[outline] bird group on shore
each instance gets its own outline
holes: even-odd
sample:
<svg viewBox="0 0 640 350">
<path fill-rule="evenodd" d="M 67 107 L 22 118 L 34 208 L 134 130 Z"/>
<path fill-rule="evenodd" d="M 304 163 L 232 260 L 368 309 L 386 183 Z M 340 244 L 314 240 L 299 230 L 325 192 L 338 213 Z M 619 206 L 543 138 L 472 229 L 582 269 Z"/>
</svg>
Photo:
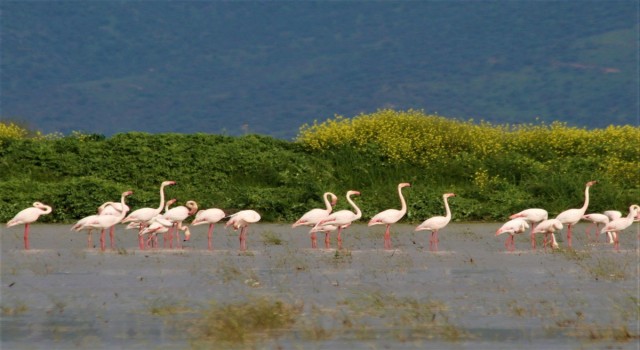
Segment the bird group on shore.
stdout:
<svg viewBox="0 0 640 350">
<path fill-rule="evenodd" d="M 181 248 L 180 231 L 184 232 L 184 241 L 189 241 L 191 234 L 189 226 L 183 224 L 190 216 L 194 216 L 191 226 L 208 224 L 208 249 L 213 250 L 213 232 L 216 223 L 228 218 L 225 226 L 239 231 L 240 251 L 247 250 L 246 237 L 249 225 L 261 220 L 260 214 L 253 210 L 242 210 L 230 215 L 217 208 L 199 210 L 197 202 L 191 200 L 186 202 L 184 206 L 170 207 L 177 201 L 173 198 L 165 202 L 164 187 L 175 185 L 176 181 L 163 181 L 160 187 L 160 202 L 158 208 L 140 208 L 126 215 L 130 209 L 124 201 L 134 192 L 130 191 L 123 192 L 119 202 L 107 202 L 99 206 L 96 214 L 82 218 L 71 227 L 73 231 L 87 231 L 87 244 L 89 248 L 93 247 L 92 230 L 100 229 L 100 250 L 106 250 L 106 232 L 109 231 L 110 247 L 114 249 L 114 228 L 117 223 L 128 223 L 127 228 L 138 230 L 138 243 L 140 250 L 158 248 L 158 234 L 163 234 L 163 248 L 174 248 L 174 239 L 176 243 L 175 248 Z M 602 213 L 594 213 L 586 214 L 589 202 L 589 188 L 597 182 L 591 181 L 586 183 L 584 204 L 581 208 L 565 210 L 552 219 L 548 219 L 548 212 L 540 208 L 527 209 L 513 215 L 496 232 L 496 236 L 505 233 L 509 235 L 505 242 L 505 248 L 509 251 L 515 250 L 515 235 L 523 233 L 530 228 L 531 249 L 536 249 L 536 234 L 544 234 L 543 247 L 559 248 L 555 235 L 567 225 L 567 246 L 572 247 L 572 227 L 582 219 L 591 222 L 585 233 L 590 240 L 590 231 L 595 229 L 597 241 L 600 234 L 607 234 L 608 242 L 614 245 L 615 249 L 619 251 L 619 233 L 629 227 L 635 221 L 640 221 L 640 206 L 635 204 L 630 206 L 628 215 L 623 218 L 621 212 L 613 210 Z M 317 248 L 317 232 L 325 233 L 325 248 L 330 248 L 330 233 L 337 230 L 337 241 L 338 249 L 342 249 L 342 231 L 362 217 L 362 212 L 352 197 L 361 194 L 358 190 L 348 190 L 345 198 L 353 210 L 343 210 L 332 212 L 339 198 L 329 191 L 322 195 L 326 207 L 311 209 L 300 217 L 291 227 L 310 226 L 311 248 Z M 384 240 L 384 249 L 391 250 L 391 225 L 401 220 L 407 212 L 407 204 L 401 189 L 412 186 L 407 182 L 398 184 L 397 188 L 401 209 L 387 209 L 373 216 L 367 226 L 385 225 Z M 448 199 L 455 196 L 454 192 L 442 195 L 445 209 L 445 216 L 435 216 L 427 219 L 415 228 L 415 231 L 431 231 L 429 246 L 432 251 L 438 251 L 438 232 L 450 222 L 452 215 Z M 29 234 L 30 224 L 34 222 L 41 216 L 52 212 L 52 207 L 35 201 L 32 207 L 23 210 L 7 223 L 7 228 L 24 223 L 24 249 L 30 249 Z"/>
</svg>

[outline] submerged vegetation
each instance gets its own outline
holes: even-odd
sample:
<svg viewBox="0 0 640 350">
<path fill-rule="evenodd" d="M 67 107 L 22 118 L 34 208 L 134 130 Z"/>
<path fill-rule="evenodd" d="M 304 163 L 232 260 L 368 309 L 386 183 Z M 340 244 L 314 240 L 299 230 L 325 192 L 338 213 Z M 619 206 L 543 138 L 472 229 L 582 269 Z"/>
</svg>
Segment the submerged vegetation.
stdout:
<svg viewBox="0 0 640 350">
<path fill-rule="evenodd" d="M 14 214 L 37 200 L 53 205 L 54 212 L 40 220 L 44 222 L 69 222 L 94 213 L 101 203 L 117 199 L 122 190 L 135 190 L 127 203 L 133 208 L 158 205 L 158 190 L 161 180 L 177 180 L 177 185 L 167 189 L 167 197 L 178 199 L 178 204 L 194 199 L 202 208 L 217 207 L 228 211 L 249 208 L 259 211 L 265 221 L 291 222 L 311 208 L 322 206 L 321 194 L 329 190 L 340 196 L 337 209 L 348 209 L 343 193 L 353 188 L 363 194 L 356 200 L 366 219 L 383 209 L 400 206 L 395 190 L 398 182 L 411 182 L 412 186 L 405 194 L 409 207 L 407 219 L 413 223 L 444 212 L 441 194 L 454 191 L 457 195 L 451 203 L 454 220 L 502 220 L 509 214 L 530 207 L 543 207 L 553 216 L 564 209 L 581 206 L 584 196 L 584 184 L 591 179 L 600 181 L 591 191 L 590 211 L 613 209 L 624 211 L 640 197 L 640 185 L 637 179 L 640 172 L 640 127 L 616 126 L 592 130 L 570 127 L 562 123 L 515 125 L 495 125 L 485 122 L 461 121 L 415 111 L 380 110 L 374 113 L 350 118 L 338 117 L 316 124 L 303 126 L 296 141 L 291 142 L 253 134 L 238 137 L 204 134 L 154 134 L 131 132 L 108 137 L 76 133 L 67 136 L 37 134 L 12 124 L 0 123 L 0 221 L 5 222 Z"/>
</svg>

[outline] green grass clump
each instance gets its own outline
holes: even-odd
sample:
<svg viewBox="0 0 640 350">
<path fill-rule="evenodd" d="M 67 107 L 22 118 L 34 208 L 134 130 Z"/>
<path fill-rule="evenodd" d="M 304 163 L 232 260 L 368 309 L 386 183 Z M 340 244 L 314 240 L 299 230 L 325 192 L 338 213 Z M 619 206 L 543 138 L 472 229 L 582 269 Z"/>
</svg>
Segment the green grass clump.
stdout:
<svg viewBox="0 0 640 350">
<path fill-rule="evenodd" d="M 207 344 L 224 347 L 234 344 L 251 343 L 259 339 L 277 337 L 280 331 L 285 330 L 294 325 L 303 308 L 299 305 L 288 303 L 284 301 L 267 298 L 257 298 L 231 304 L 219 305 L 214 303 L 203 315 L 201 319 L 197 321 L 197 332 L 195 340 L 195 345 L 207 347 Z"/>
</svg>

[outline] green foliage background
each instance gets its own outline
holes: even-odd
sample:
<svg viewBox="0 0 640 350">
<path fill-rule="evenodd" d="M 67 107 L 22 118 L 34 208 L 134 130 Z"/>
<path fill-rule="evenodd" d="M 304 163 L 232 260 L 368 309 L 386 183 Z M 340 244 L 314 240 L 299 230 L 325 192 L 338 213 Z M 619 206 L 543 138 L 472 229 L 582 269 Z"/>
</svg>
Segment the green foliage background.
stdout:
<svg viewBox="0 0 640 350">
<path fill-rule="evenodd" d="M 454 220 L 503 220 L 513 213 L 529 207 L 544 207 L 552 216 L 565 209 L 582 206 L 585 183 L 590 180 L 600 180 L 591 190 L 590 212 L 616 209 L 626 212 L 629 205 L 640 201 L 640 186 L 637 180 L 640 173 L 640 128 L 625 126 L 591 130 L 571 128 L 562 124 L 513 126 L 457 121 L 416 111 L 382 110 L 350 119 L 340 117 L 312 126 L 303 126 L 296 142 L 291 142 L 254 134 L 237 137 L 206 134 L 154 134 L 131 132 L 109 136 L 79 134 L 27 137 L 4 125 L 11 133 L 0 133 L 0 222 L 5 222 L 36 200 L 53 205 L 53 214 L 40 218 L 42 222 L 70 222 L 94 213 L 102 202 L 118 200 L 122 191 L 134 190 L 127 202 L 133 209 L 158 206 L 160 182 L 174 179 L 178 185 L 166 188 L 167 198 L 177 198 L 180 204 L 193 199 L 203 208 L 218 207 L 229 213 L 242 209 L 254 209 L 261 213 L 264 221 L 292 222 L 309 209 L 323 206 L 320 195 L 329 190 L 339 195 L 338 209 L 349 208 L 343 195 L 352 188 L 363 194 L 356 198 L 366 220 L 383 209 L 400 207 L 396 187 L 399 182 L 410 182 L 413 186 L 404 190 L 409 206 L 406 222 L 419 222 L 431 216 L 443 214 L 442 194 L 450 191 L 458 195 L 450 200 Z"/>
</svg>

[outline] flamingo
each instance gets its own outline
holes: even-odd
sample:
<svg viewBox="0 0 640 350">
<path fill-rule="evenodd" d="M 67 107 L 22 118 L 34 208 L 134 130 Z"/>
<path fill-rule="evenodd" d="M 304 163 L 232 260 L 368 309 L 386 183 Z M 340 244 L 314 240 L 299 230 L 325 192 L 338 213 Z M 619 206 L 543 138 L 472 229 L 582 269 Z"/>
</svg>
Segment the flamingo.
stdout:
<svg viewBox="0 0 640 350">
<path fill-rule="evenodd" d="M 514 214 L 509 217 L 511 219 L 521 218 L 532 224 L 531 225 L 530 236 L 532 249 L 536 249 L 536 243 L 534 234 L 533 234 L 536 224 L 544 220 L 548 219 L 548 213 L 546 210 L 539 208 L 531 208 L 522 211 L 518 213 Z"/>
<path fill-rule="evenodd" d="M 309 233 L 312 235 L 315 235 L 315 233 L 320 231 L 325 233 L 325 249 L 330 249 L 330 233 L 335 230 L 339 227 L 335 225 L 325 225 L 323 226 L 316 226 L 312 227 Z M 349 227 L 348 226 L 348 225 L 344 225 L 343 228 Z"/>
<path fill-rule="evenodd" d="M 543 245 L 546 251 L 549 242 L 553 248 L 557 248 L 559 247 L 555 237 L 555 232 L 563 230 L 563 225 L 561 221 L 557 219 L 548 219 L 543 221 L 538 224 L 533 232 L 534 234 L 541 233 L 545 235 Z M 549 235 L 552 237 L 551 241 L 547 240 Z"/>
<path fill-rule="evenodd" d="M 160 233 L 166 234 L 169 230 L 169 228 L 173 226 L 173 222 L 165 219 L 162 215 L 158 215 L 147 222 L 147 226 L 139 232 L 139 236 L 149 235 L 149 236 L 146 242 L 146 247 L 157 247 L 157 235 Z M 173 200 L 168 201 L 165 207 L 166 208 L 176 200 L 172 199 Z"/>
<path fill-rule="evenodd" d="M 38 220 L 39 216 L 48 214 L 52 212 L 52 207 L 44 204 L 40 202 L 34 202 L 32 207 L 24 209 L 15 215 L 11 220 L 7 222 L 6 226 L 11 227 L 16 225 L 25 224 L 24 233 L 24 250 L 30 250 L 29 236 L 30 224 Z"/>
<path fill-rule="evenodd" d="M 139 233 L 144 227 L 146 222 L 150 220 L 161 212 L 164 206 L 165 202 L 164 188 L 171 185 L 175 185 L 177 183 L 174 181 L 165 181 L 161 183 L 160 190 L 160 203 L 158 209 L 150 208 L 141 208 L 134 211 L 129 214 L 122 222 L 124 223 L 131 222 L 135 222 L 139 223 Z M 144 249 L 144 244 L 142 236 L 139 235 L 139 245 L 140 249 Z"/>
<path fill-rule="evenodd" d="M 386 229 L 384 235 L 384 249 L 391 249 L 391 245 L 390 230 L 391 225 L 397 222 L 405 215 L 407 211 L 407 207 L 406 202 L 401 190 L 405 187 L 411 187 L 410 183 L 400 183 L 397 188 L 398 194 L 400 198 L 401 204 L 401 210 L 393 209 L 388 209 L 381 212 L 377 214 L 369 221 L 368 226 L 371 226 L 381 224 L 386 224 Z"/>
<path fill-rule="evenodd" d="M 234 230 L 241 229 L 239 236 L 240 246 L 240 251 L 246 251 L 246 233 L 248 229 L 249 224 L 258 222 L 261 218 L 260 214 L 253 210 L 243 210 L 231 215 L 230 214 L 230 218 L 224 227 L 232 226 Z"/>
<path fill-rule="evenodd" d="M 629 214 L 625 217 L 620 218 L 612 221 L 607 224 L 602 228 L 601 233 L 608 232 L 616 232 L 614 244 L 616 251 L 619 251 L 619 233 L 621 232 L 633 224 L 640 212 L 640 206 L 635 204 L 630 206 L 629 210 Z"/>
<path fill-rule="evenodd" d="M 319 231 L 324 231 L 323 228 L 324 226 L 331 225 L 336 226 L 338 230 L 337 237 L 338 245 L 338 249 L 342 249 L 342 240 L 341 233 L 343 229 L 349 226 L 353 222 L 361 218 L 362 213 L 359 207 L 355 204 L 351 198 L 351 196 L 356 195 L 360 195 L 360 191 L 348 190 L 346 196 L 347 202 L 354 208 L 355 212 L 347 210 L 341 210 L 333 213 L 323 219 L 314 226 Z"/>
<path fill-rule="evenodd" d="M 109 201 L 102 204 L 98 209 L 99 215 L 119 215 L 124 209 L 127 213 L 130 209 L 126 204 L 122 207 L 121 203 L 113 202 Z M 110 245 L 113 250 L 114 247 L 114 234 L 115 226 L 112 226 L 109 231 L 110 241 Z M 89 237 L 91 234 L 91 229 L 89 229 Z"/>
<path fill-rule="evenodd" d="M 567 225 L 567 241 L 568 247 L 571 247 L 572 239 L 571 241 L 572 226 L 579 222 L 582 218 L 586 211 L 589 203 L 589 188 L 593 185 L 597 183 L 597 181 L 590 181 L 586 183 L 585 194 L 585 198 L 584 203 L 582 207 L 578 209 L 569 209 L 562 212 L 555 217 L 563 223 L 563 225 Z"/>
<path fill-rule="evenodd" d="M 446 212 L 446 216 L 440 216 L 432 217 L 426 220 L 418 226 L 416 227 L 415 231 L 427 230 L 432 232 L 430 243 L 430 249 L 434 251 L 438 251 L 438 231 L 446 226 L 449 222 L 451 218 L 451 213 L 448 202 L 448 198 L 456 195 L 453 193 L 445 193 L 443 196 Z"/>
<path fill-rule="evenodd" d="M 586 235 L 589 240 L 590 238 L 590 232 L 591 228 L 595 226 L 596 240 L 597 241 L 599 240 L 600 230 L 600 224 L 607 225 L 610 221 L 608 216 L 604 214 L 596 213 L 587 214 L 583 215 L 582 219 L 592 222 L 585 230 Z M 609 243 L 613 243 L 613 239 L 611 233 L 607 232 L 609 239 Z"/>
<path fill-rule="evenodd" d="M 293 224 L 292 223 L 292 228 L 305 225 L 306 226 L 315 226 L 318 222 L 327 217 L 331 213 L 333 208 L 337 202 L 337 196 L 330 192 L 324 192 L 323 197 L 326 209 L 316 208 L 312 209 L 304 214 L 302 217 Z M 317 244 L 316 231 L 310 231 L 310 236 L 311 240 L 312 248 L 317 248 Z M 329 197 L 331 197 L 331 202 L 329 201 Z M 324 234 L 327 234 L 326 230 Z"/>
<path fill-rule="evenodd" d="M 71 227 L 71 231 L 75 231 L 78 232 L 83 230 L 87 230 L 88 232 L 87 242 L 88 248 L 92 248 L 93 246 L 92 232 L 94 228 L 90 226 L 87 226 L 87 222 L 88 223 L 94 220 L 98 217 L 99 217 L 99 214 L 93 214 L 95 215 L 90 215 L 83 218 L 78 221 Z"/>
<path fill-rule="evenodd" d="M 223 219 L 227 215 L 221 209 L 215 208 L 209 208 L 211 209 L 201 210 L 197 212 L 194 219 L 191 224 L 193 226 L 207 223 L 209 224 L 208 233 L 208 249 L 213 250 L 212 237 L 214 229 L 216 223 Z M 185 236 L 185 239 L 188 240 L 188 236 Z"/>
<path fill-rule="evenodd" d="M 496 236 L 497 236 L 503 233 L 509 233 L 510 235 L 505 241 L 505 246 L 507 250 L 511 251 L 515 250 L 515 234 L 519 234 L 525 232 L 529 226 L 528 221 L 522 218 L 515 218 L 502 225 L 503 226 L 496 231 Z"/>
<path fill-rule="evenodd" d="M 101 250 L 105 250 L 105 229 L 110 228 L 123 220 L 126 216 L 127 212 L 123 210 L 119 215 L 100 215 L 87 223 L 86 226 L 97 228 L 101 229 L 100 244 Z M 134 193 L 131 191 L 122 192 L 121 199 L 122 208 L 126 207 L 125 206 L 125 198 Z"/>
<path fill-rule="evenodd" d="M 181 243 L 179 233 L 180 229 L 183 227 L 182 223 L 187 217 L 196 213 L 198 209 L 198 206 L 196 202 L 192 200 L 186 202 L 185 206 L 178 206 L 170 209 L 163 214 L 163 217 L 167 220 L 173 222 L 173 226 L 170 230 L 169 236 L 170 242 L 170 248 L 173 244 L 173 236 L 171 232 L 175 229 L 176 237 L 176 245 L 179 249 Z M 185 237 L 185 241 L 189 241 L 189 237 Z"/>
</svg>

